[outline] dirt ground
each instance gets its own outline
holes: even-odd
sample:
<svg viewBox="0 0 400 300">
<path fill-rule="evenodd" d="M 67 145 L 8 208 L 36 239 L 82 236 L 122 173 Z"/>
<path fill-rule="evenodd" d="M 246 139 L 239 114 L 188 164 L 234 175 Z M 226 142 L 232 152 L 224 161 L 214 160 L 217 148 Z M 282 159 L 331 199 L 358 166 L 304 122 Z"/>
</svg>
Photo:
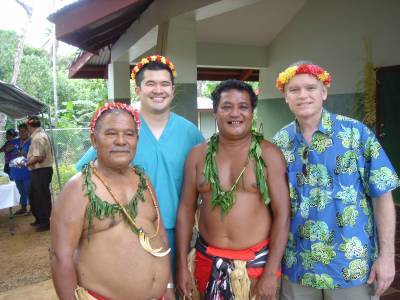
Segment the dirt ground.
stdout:
<svg viewBox="0 0 400 300">
<path fill-rule="evenodd" d="M 17 288 L 44 281 L 50 279 L 50 270 L 48 256 L 48 249 L 50 238 L 49 231 L 41 232 L 35 232 L 34 228 L 28 224 L 34 221 L 32 216 L 17 216 L 10 220 L 8 216 L 8 209 L 0 210 L 0 293 Z M 15 231 L 14 235 L 10 235 L 10 229 Z M 18 208 L 16 207 L 12 210 L 16 211 Z"/>
<path fill-rule="evenodd" d="M 49 263 L 48 258 L 48 249 L 50 238 L 49 231 L 43 232 L 35 232 L 34 228 L 28 224 L 34 221 L 32 216 L 16 216 L 10 221 L 8 217 L 8 209 L 0 210 L 0 300 L 53 300 L 57 299 L 51 280 Z M 400 255 L 396 254 L 396 260 L 397 270 L 396 277 L 391 289 L 390 288 L 380 300 L 396 300 L 400 299 L 400 290 L 398 289 L 400 285 Z M 400 206 L 397 206 L 397 223 L 396 252 L 400 254 Z M 14 236 L 9 233 L 15 231 Z M 18 209 L 14 207 L 14 212 Z"/>
</svg>

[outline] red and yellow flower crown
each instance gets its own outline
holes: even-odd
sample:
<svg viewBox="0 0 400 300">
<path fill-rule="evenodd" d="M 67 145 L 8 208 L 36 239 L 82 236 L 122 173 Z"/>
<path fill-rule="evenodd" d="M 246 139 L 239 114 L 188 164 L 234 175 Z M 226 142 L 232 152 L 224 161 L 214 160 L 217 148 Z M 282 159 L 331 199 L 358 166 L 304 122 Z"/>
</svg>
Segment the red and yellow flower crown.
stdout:
<svg viewBox="0 0 400 300">
<path fill-rule="evenodd" d="M 90 133 L 94 133 L 94 130 L 97 122 L 101 115 L 106 111 L 115 109 L 118 110 L 123 110 L 127 112 L 132 115 L 135 121 L 136 125 L 136 132 L 139 132 L 140 127 L 141 123 L 138 110 L 135 109 L 129 105 L 128 105 L 124 103 L 116 102 L 108 102 L 104 104 L 104 105 L 97 109 L 92 118 L 89 125 Z"/>
<path fill-rule="evenodd" d="M 276 81 L 276 87 L 279 91 L 284 92 L 284 86 L 295 76 L 299 74 L 308 74 L 312 75 L 319 80 L 326 86 L 329 87 L 331 83 L 332 79 L 331 75 L 326 71 L 318 65 L 310 64 L 302 64 L 298 66 L 293 66 L 289 67 L 280 73 Z"/>
<path fill-rule="evenodd" d="M 137 75 L 143 67 L 147 64 L 151 62 L 156 62 L 156 61 L 164 64 L 170 69 L 174 78 L 176 77 L 177 73 L 175 67 L 175 66 L 170 60 L 170 59 L 160 55 L 152 55 L 144 58 L 134 67 L 131 73 L 131 79 L 135 79 Z"/>
</svg>

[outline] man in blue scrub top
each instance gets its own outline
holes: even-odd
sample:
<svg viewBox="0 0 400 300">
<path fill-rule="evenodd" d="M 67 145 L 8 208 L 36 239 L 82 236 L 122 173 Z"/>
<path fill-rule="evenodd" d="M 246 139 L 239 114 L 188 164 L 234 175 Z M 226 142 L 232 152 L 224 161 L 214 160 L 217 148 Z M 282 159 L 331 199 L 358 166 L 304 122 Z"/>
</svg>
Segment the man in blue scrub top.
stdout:
<svg viewBox="0 0 400 300">
<path fill-rule="evenodd" d="M 135 157 L 133 163 L 141 167 L 149 177 L 156 191 L 164 226 L 167 232 L 173 261 L 173 270 L 175 270 L 175 230 L 176 216 L 178 207 L 186 157 L 194 146 L 203 142 L 204 138 L 195 125 L 186 119 L 170 111 L 170 107 L 174 96 L 174 78 L 176 74 L 175 67 L 169 59 L 159 55 L 153 55 L 142 59 L 135 67 L 131 74 L 136 83 L 135 92 L 141 103 L 140 111 L 142 124 L 140 130 L 140 136 Z M 76 165 L 77 170 L 81 170 L 82 166 L 96 159 L 96 151 L 92 146 L 84 155 Z"/>
</svg>

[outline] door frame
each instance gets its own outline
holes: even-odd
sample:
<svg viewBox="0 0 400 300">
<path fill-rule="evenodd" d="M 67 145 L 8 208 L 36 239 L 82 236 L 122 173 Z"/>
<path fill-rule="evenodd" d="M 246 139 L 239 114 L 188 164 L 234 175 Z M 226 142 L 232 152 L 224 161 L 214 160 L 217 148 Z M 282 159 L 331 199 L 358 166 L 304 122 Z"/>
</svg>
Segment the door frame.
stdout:
<svg viewBox="0 0 400 300">
<path fill-rule="evenodd" d="M 384 100 L 382 99 L 381 90 L 380 80 L 382 72 L 390 70 L 399 71 L 400 73 L 400 65 L 395 65 L 391 66 L 387 66 L 379 67 L 375 68 L 376 78 L 376 104 L 375 102 L 376 108 L 376 121 L 375 125 L 376 135 L 379 141 L 382 143 L 381 136 L 380 136 L 382 131 L 381 124 L 381 109 L 384 103 Z"/>
</svg>

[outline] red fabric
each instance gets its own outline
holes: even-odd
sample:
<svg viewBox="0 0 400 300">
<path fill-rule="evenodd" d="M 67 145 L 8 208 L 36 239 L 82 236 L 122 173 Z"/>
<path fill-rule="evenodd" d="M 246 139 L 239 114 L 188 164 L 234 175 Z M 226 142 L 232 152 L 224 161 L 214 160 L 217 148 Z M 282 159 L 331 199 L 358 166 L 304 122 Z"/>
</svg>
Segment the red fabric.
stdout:
<svg viewBox="0 0 400 300">
<path fill-rule="evenodd" d="M 138 133 L 140 128 L 141 122 L 138 110 L 135 109 L 129 105 L 125 104 L 126 103 L 114 102 L 107 102 L 101 107 L 97 109 L 92 118 L 89 125 L 90 133 L 93 133 L 96 125 L 97 121 L 104 112 L 112 109 L 123 110 L 127 112 L 132 115 L 135 121 L 136 125 L 136 132 Z"/>
<path fill-rule="evenodd" d="M 253 260 L 255 257 L 257 252 L 258 252 L 269 243 L 268 239 L 263 241 L 253 246 L 246 249 L 240 250 L 235 250 L 223 249 L 210 246 L 207 247 L 207 254 L 218 257 L 239 260 Z"/>
<path fill-rule="evenodd" d="M 248 261 L 254 259 L 257 252 L 258 252 L 269 243 L 269 240 L 265 240 L 253 246 L 242 250 L 231 250 L 218 248 L 210 246 L 207 247 L 207 253 L 208 255 L 231 259 Z M 195 261 L 195 267 L 194 274 L 196 281 L 198 290 L 201 294 L 205 292 L 212 268 L 212 259 L 203 254 L 196 250 Z M 250 279 L 258 279 L 262 275 L 264 268 L 260 267 L 261 268 L 247 268 L 247 272 Z"/>
<path fill-rule="evenodd" d="M 93 297 L 99 300 L 111 300 L 109 299 L 104 297 L 98 294 L 93 291 L 89 290 L 86 291 Z"/>
<path fill-rule="evenodd" d="M 198 290 L 200 293 L 204 293 L 206 289 L 209 278 L 211 273 L 212 265 L 212 260 L 198 251 L 196 249 L 195 260 L 195 265 L 194 276 L 196 280 Z"/>
</svg>

